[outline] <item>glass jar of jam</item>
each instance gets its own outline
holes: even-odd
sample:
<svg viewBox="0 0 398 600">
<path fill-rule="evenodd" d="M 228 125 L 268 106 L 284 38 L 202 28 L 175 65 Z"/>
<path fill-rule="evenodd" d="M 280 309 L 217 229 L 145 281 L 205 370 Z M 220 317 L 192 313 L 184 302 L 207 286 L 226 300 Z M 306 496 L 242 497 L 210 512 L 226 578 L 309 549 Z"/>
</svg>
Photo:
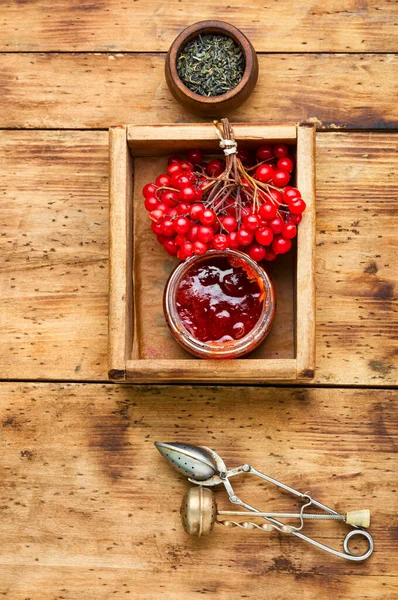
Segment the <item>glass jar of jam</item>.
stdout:
<svg viewBox="0 0 398 600">
<path fill-rule="evenodd" d="M 174 338 L 190 353 L 203 358 L 236 358 L 254 350 L 265 338 L 269 332 L 273 322 L 276 304 L 274 287 L 266 272 L 254 261 L 243 252 L 228 250 L 211 250 L 201 256 L 194 256 L 179 264 L 170 276 L 165 288 L 164 297 L 164 312 L 167 323 Z"/>
</svg>

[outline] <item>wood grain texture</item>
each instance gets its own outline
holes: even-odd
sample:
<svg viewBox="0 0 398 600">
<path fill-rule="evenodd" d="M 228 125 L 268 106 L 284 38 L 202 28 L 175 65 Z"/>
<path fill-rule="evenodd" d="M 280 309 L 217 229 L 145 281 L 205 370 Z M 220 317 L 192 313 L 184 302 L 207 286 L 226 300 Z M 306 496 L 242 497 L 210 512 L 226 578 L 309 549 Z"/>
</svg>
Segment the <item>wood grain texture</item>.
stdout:
<svg viewBox="0 0 398 600">
<path fill-rule="evenodd" d="M 2 378 L 71 378 L 95 379 L 104 377 L 107 358 L 108 250 L 108 132 L 4 132 L 0 132 L 0 222 L 1 232 L 0 243 L 2 258 L 0 265 L 0 286 L 2 299 L 0 349 Z"/>
<path fill-rule="evenodd" d="M 126 128 L 110 128 L 109 134 L 110 152 L 109 219 L 109 287 L 108 370 L 111 378 L 122 379 L 125 369 L 125 359 L 126 355 L 130 356 L 133 342 L 133 322 L 132 279 L 128 275 L 132 270 L 133 252 L 126 249 L 132 248 L 133 225 L 132 190 L 133 181 L 132 160 L 127 144 L 127 135 Z"/>
<path fill-rule="evenodd" d="M 0 128 L 105 128 L 134 122 L 138 124 L 189 122 L 209 120 L 186 112 L 174 99 L 168 89 L 164 77 L 164 56 L 137 54 L 130 55 L 116 54 L 5 54 L 1 56 L 0 75 Z M 228 116 L 234 122 L 293 122 L 306 120 L 315 123 L 319 129 L 348 128 L 394 128 L 398 124 L 397 83 L 396 75 L 398 59 L 395 55 L 380 54 L 376 55 L 279 54 L 261 56 L 259 82 L 253 94 L 247 102 Z"/>
<path fill-rule="evenodd" d="M 319 0 L 304 0 L 300 2 L 257 2 L 242 4 L 241 0 L 233 0 L 215 5 L 212 0 L 203 0 L 199 3 L 155 0 L 104 0 L 57 0 L 56 6 L 49 0 L 36 0 L 27 2 L 19 0 L 9 0 L 1 9 L 0 51 L 7 51 L 138 51 L 142 52 L 167 51 L 173 40 L 183 28 L 200 20 L 215 19 L 225 20 L 241 29 L 252 41 L 257 51 L 272 52 L 393 52 L 398 50 L 397 37 L 397 12 L 394 2 L 370 0 L 365 2 L 354 0 L 328 0 L 327 4 Z"/>
<path fill-rule="evenodd" d="M 218 600 L 303 598 L 309 600 L 398 599 L 398 549 L 396 519 L 397 425 L 397 391 L 387 388 L 398 384 L 397 256 L 398 134 L 330 132 L 335 129 L 396 130 L 398 121 L 397 91 L 397 4 L 390 0 L 317 0 L 221 3 L 150 0 L 8 0 L 0 5 L 0 128 L 35 128 L 55 131 L 0 131 L 0 288 L 3 309 L 0 313 L 0 379 L 107 380 L 108 236 L 108 131 L 60 131 L 56 129 L 106 129 L 112 125 L 205 121 L 184 111 L 171 97 L 164 79 L 164 54 L 183 27 L 201 19 L 220 18 L 240 27 L 260 53 L 260 82 L 250 100 L 229 117 L 234 121 L 254 122 L 308 121 L 329 132 L 317 134 L 317 383 L 331 388 L 136 386 L 108 384 L 0 383 L 0 597 L 9 600 L 104 600 L 130 598 L 141 600 L 192 600 L 204 595 Z M 177 512 L 188 482 L 167 466 L 152 445 L 156 439 L 210 444 L 233 466 L 246 461 L 342 511 L 371 508 L 375 552 L 368 562 L 357 565 L 337 560 L 290 537 L 217 529 L 209 538 L 193 539 L 184 534 Z M 271 510 L 296 507 L 286 495 L 241 479 L 236 486 L 239 495 Z M 338 548 L 346 527 L 330 524 L 310 524 L 307 532 Z M 386 386 L 382 389 L 344 389 L 338 386 Z M 230 508 L 222 494 L 218 494 L 219 508 Z"/>
<path fill-rule="evenodd" d="M 132 154 L 138 156 L 157 156 L 163 152 L 167 154 L 170 148 L 170 144 L 172 141 L 175 152 L 183 152 L 187 147 L 194 148 L 199 144 L 207 149 L 213 149 L 215 140 L 214 126 L 209 126 L 209 120 L 205 123 L 192 123 L 185 127 L 181 126 L 178 130 L 179 140 L 176 139 L 176 125 L 165 124 L 153 126 L 149 125 L 127 125 L 127 139 Z M 291 141 L 297 141 L 297 126 L 293 123 L 269 125 L 264 126 L 264 123 L 241 123 L 234 128 L 238 128 L 239 140 L 246 143 L 250 142 L 254 144 L 266 140 L 271 142 L 276 140 Z"/>
<path fill-rule="evenodd" d="M 0 594 L 9 599 L 74 600 L 121 598 L 190 600 L 205 595 L 223 600 L 242 598 L 257 600 L 265 595 L 271 600 L 294 597 L 351 600 L 362 598 L 392 600 L 397 597 L 396 489 L 397 395 L 392 391 L 351 390 L 218 387 L 139 387 L 108 385 L 12 384 L 0 385 L 0 419 L 2 456 Z M 331 557 L 292 537 L 217 528 L 209 537 L 198 539 L 183 533 L 178 512 L 182 496 L 189 483 L 168 465 L 152 445 L 155 440 L 177 440 L 212 446 L 231 467 L 250 461 L 255 467 L 303 491 L 310 489 L 314 497 L 341 511 L 369 507 L 372 515 L 371 532 L 375 540 L 375 553 L 366 563 L 354 564 Z M 271 510 L 297 508 L 295 500 L 272 487 L 240 476 L 233 484 L 240 497 Z M 306 532 L 339 549 L 346 526 L 330 523 L 306 524 Z M 232 508 L 221 489 L 216 494 L 220 509 Z"/>
<path fill-rule="evenodd" d="M 398 184 L 396 175 L 398 166 L 398 135 L 369 134 L 353 135 L 335 133 L 317 137 L 317 284 L 317 353 L 318 381 L 333 383 L 345 381 L 354 385 L 398 383 L 398 325 L 397 272 L 398 250 L 396 229 L 398 205 Z"/>
<path fill-rule="evenodd" d="M 2 217 L 1 249 L 5 259 L 0 270 L 2 299 L 7 310 L 1 313 L 2 334 L 0 338 L 1 378 L 102 379 L 107 378 L 108 226 L 108 133 L 101 132 L 3 132 L 1 138 L 0 182 Z M 396 214 L 398 193 L 395 173 L 398 167 L 398 134 L 366 133 L 317 133 L 317 247 L 316 251 L 317 311 L 317 383 L 353 385 L 394 385 L 398 384 L 397 351 L 398 331 L 396 289 L 397 281 Z"/>
<path fill-rule="evenodd" d="M 298 126 L 297 133 L 297 186 L 306 202 L 306 209 L 298 229 L 297 252 L 296 309 L 297 313 L 296 324 L 296 348 L 297 370 L 298 379 L 303 378 L 312 379 L 315 373 L 316 363 L 316 303 L 315 260 L 316 212 L 315 199 L 316 195 L 315 184 L 316 158 L 315 135 L 315 126 Z"/>
<path fill-rule="evenodd" d="M 132 360 L 126 362 L 127 374 L 127 380 L 139 383 L 155 382 L 160 383 L 178 382 L 193 383 L 211 383 L 215 384 L 233 382 L 234 384 L 255 382 L 259 384 L 269 382 L 297 382 L 297 366 L 296 359 L 286 358 L 279 359 L 264 357 L 229 361 L 211 360 L 197 360 L 187 357 L 182 359 L 176 358 L 171 361 L 170 356 L 166 359 Z M 282 345 L 282 355 L 284 349 Z"/>
</svg>

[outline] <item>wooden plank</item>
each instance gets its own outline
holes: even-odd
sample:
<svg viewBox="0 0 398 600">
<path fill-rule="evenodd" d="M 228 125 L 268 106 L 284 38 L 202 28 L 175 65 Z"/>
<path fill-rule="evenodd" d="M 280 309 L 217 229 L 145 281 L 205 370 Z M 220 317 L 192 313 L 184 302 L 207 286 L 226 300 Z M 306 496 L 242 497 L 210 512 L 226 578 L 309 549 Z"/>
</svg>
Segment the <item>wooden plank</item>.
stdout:
<svg viewBox="0 0 398 600">
<path fill-rule="evenodd" d="M 336 133 L 317 136 L 317 247 L 316 251 L 317 315 L 317 380 L 326 383 L 345 382 L 356 385 L 398 383 L 398 364 L 396 359 L 398 347 L 397 292 L 397 233 L 398 187 L 397 183 L 398 135 L 368 134 L 351 135 Z"/>
<path fill-rule="evenodd" d="M 157 124 L 155 130 L 153 125 L 128 125 L 127 130 L 127 136 L 129 147 L 133 155 L 138 157 L 168 155 L 170 151 L 170 142 L 173 142 L 173 153 L 182 153 L 199 145 L 204 149 L 210 150 L 215 148 L 214 129 L 210 119 L 205 123 L 195 123 L 185 124 L 179 131 L 180 124 Z M 297 126 L 293 124 L 264 125 L 239 123 L 233 125 L 237 136 L 249 146 L 258 146 L 261 140 L 291 142 L 297 139 Z M 178 131 L 179 139 L 176 139 Z"/>
<path fill-rule="evenodd" d="M 103 379 L 107 378 L 108 228 L 108 136 L 106 132 L 10 132 L 1 132 L 0 188 L 2 201 L 1 249 L 4 260 L 0 266 L 0 277 L 2 301 L 0 348 L 1 362 L 0 377 L 8 379 Z M 317 238 L 316 261 L 317 301 L 317 368 L 315 381 L 322 384 L 373 385 L 393 386 L 398 383 L 397 349 L 396 252 L 396 218 L 398 192 L 396 183 L 398 134 L 352 133 L 317 133 Z"/>
<path fill-rule="evenodd" d="M 253 373 L 257 372 L 257 383 L 263 383 L 269 381 L 290 380 L 297 381 L 297 368 L 295 359 L 256 359 L 233 361 L 224 361 L 216 360 L 212 361 L 206 360 L 199 361 L 186 359 L 166 360 L 155 360 L 133 360 L 126 363 L 127 377 L 136 382 L 179 382 L 224 383 L 229 376 L 235 383 L 239 377 L 239 383 L 253 382 Z M 235 373 L 238 368 L 239 374 Z"/>
<path fill-rule="evenodd" d="M 297 132 L 297 186 L 305 200 L 307 206 L 298 230 L 297 259 L 297 276 L 296 299 L 297 310 L 296 329 L 296 343 L 297 371 L 299 379 L 305 377 L 310 379 L 314 377 L 316 363 L 315 350 L 315 318 L 316 312 L 315 289 L 315 243 L 316 227 L 315 216 L 316 212 L 315 201 L 315 171 L 316 167 L 315 126 L 299 126 Z"/>
<path fill-rule="evenodd" d="M 113 125 L 188 122 L 207 120 L 186 112 L 173 98 L 164 81 L 164 55 L 76 54 L 4 54 L 1 61 L 0 78 L 3 92 L 0 96 L 0 128 L 107 128 Z M 397 85 L 396 76 L 398 57 L 390 55 L 333 55 L 280 54 L 261 56 L 259 82 L 251 98 L 228 117 L 234 122 L 293 122 L 306 120 L 317 124 L 318 128 L 394 128 L 398 124 Z"/>
<path fill-rule="evenodd" d="M 11 0 L 1 7 L 2 24 L 0 42 L 0 51 L 149 51 L 167 51 L 173 40 L 184 27 L 201 20 L 210 19 L 225 20 L 243 30 L 253 43 L 257 51 L 274 52 L 397 52 L 396 6 L 387 0 L 369 0 L 365 3 L 354 0 L 335 0 L 324 3 L 320 1 L 258 3 L 245 4 L 243 11 L 240 0 L 229 0 L 228 4 L 221 3 L 216 6 L 212 0 L 204 0 L 198 4 L 187 2 L 183 6 L 176 0 L 165 3 L 160 0 L 150 0 L 132 3 L 127 0 L 57 0 L 56 6 L 49 0 L 37 0 L 26 3 L 15 0 Z"/>
<path fill-rule="evenodd" d="M 224 600 L 244 597 L 253 600 L 264 597 L 264 588 L 270 600 L 298 597 L 313 600 L 319 598 L 352 600 L 360 598 L 391 600 L 397 597 L 397 540 L 395 534 L 396 469 L 397 393 L 387 390 L 309 389 L 168 386 L 152 387 L 72 384 L 8 384 L 0 385 L 1 456 L 2 454 L 0 593 L 14 600 L 39 597 L 43 600 L 125 597 L 142 600 L 165 599 L 190 600 L 204 594 Z M 247 462 L 301 491 L 310 490 L 315 498 L 341 511 L 368 507 L 372 513 L 371 532 L 375 540 L 375 553 L 366 563 L 356 564 L 332 557 L 288 535 L 264 534 L 217 527 L 208 538 L 189 537 L 182 529 L 178 512 L 182 496 L 189 485 L 186 479 L 168 466 L 152 445 L 155 440 L 176 440 L 212 446 L 231 467 Z M 268 509 L 292 510 L 299 505 L 289 496 L 244 475 L 232 483 L 242 498 Z M 307 533 L 340 550 L 346 527 L 332 522 L 305 525 Z M 232 508 L 222 490 L 215 490 L 220 509 Z"/>
<path fill-rule="evenodd" d="M 127 140 L 133 156 L 157 156 L 170 151 L 170 142 L 173 142 L 174 153 L 183 152 L 188 148 L 195 148 L 198 144 L 209 149 L 215 148 L 214 127 L 207 122 L 203 124 L 194 123 L 181 125 L 177 124 L 169 125 L 165 124 L 161 125 L 128 125 L 127 130 Z M 262 124 L 234 124 L 234 131 L 236 136 L 240 141 L 249 142 L 253 145 L 257 145 L 262 141 L 295 141 L 297 137 L 297 126 L 293 124 L 266 125 Z"/>
<path fill-rule="evenodd" d="M 108 132 L 2 132 L 0 134 L 1 245 L 0 282 L 2 305 L 0 313 L 0 329 L 1 378 L 97 379 L 106 377 L 107 347 L 108 263 Z"/>
<path fill-rule="evenodd" d="M 127 274 L 132 272 L 132 255 L 127 249 L 132 247 L 132 162 L 126 139 L 126 128 L 110 128 L 109 136 L 110 146 L 110 181 L 109 230 L 110 234 L 109 243 L 110 264 L 109 275 L 110 279 L 109 290 L 108 360 L 108 368 L 111 379 L 119 379 L 124 377 L 126 355 L 131 355 L 132 341 L 132 323 L 133 319 L 132 292 L 131 278 Z"/>
</svg>

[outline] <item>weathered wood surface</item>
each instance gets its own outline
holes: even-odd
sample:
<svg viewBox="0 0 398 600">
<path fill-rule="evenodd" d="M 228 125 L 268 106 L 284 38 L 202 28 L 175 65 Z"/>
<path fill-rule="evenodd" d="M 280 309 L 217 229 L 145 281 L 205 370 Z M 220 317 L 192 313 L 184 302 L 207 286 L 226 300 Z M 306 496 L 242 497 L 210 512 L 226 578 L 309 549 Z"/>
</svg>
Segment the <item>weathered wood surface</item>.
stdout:
<svg viewBox="0 0 398 600">
<path fill-rule="evenodd" d="M 203 0 L 199 3 L 191 2 L 182 3 L 177 0 L 134 0 L 57 0 L 56 5 L 50 0 L 9 0 L 1 9 L 0 51 L 137 51 L 142 52 L 167 51 L 173 40 L 183 28 L 198 21 L 208 19 L 221 19 L 239 27 L 249 36 L 257 51 L 272 52 L 393 52 L 398 50 L 397 35 L 397 12 L 395 3 L 388 0 L 327 0 L 303 0 L 299 2 L 254 2 L 243 5 L 240 0 L 233 0 L 216 4 L 211 0 Z"/>
<path fill-rule="evenodd" d="M 298 127 L 297 136 L 297 162 L 296 166 L 297 178 L 297 185 L 306 201 L 306 209 L 307 217 L 303 216 L 301 226 L 298 230 L 297 249 L 297 262 L 296 305 L 297 309 L 296 326 L 296 342 L 297 370 L 298 378 L 303 377 L 312 378 L 315 372 L 316 362 L 316 287 L 315 278 L 316 274 L 315 257 L 316 231 L 316 207 L 315 203 L 316 191 L 316 131 L 314 126 Z"/>
<path fill-rule="evenodd" d="M 336 383 L 340 381 L 357 385 L 392 383 L 398 384 L 397 258 L 398 260 L 396 225 L 398 189 L 397 177 L 398 135 L 369 134 L 330 134 L 317 136 L 317 348 L 318 382 Z"/>
<path fill-rule="evenodd" d="M 2 200 L 1 229 L 1 249 L 4 259 L 0 266 L 2 302 L 0 347 L 1 363 L 0 377 L 4 379 L 66 379 L 99 380 L 107 378 L 108 226 L 108 137 L 106 132 L 3 132 L 0 147 L 0 192 Z M 345 385 L 394 385 L 398 383 L 397 359 L 396 238 L 397 185 L 396 181 L 398 136 L 394 134 L 356 133 L 317 133 L 317 247 L 316 251 L 317 315 L 317 369 L 314 383 Z"/>
<path fill-rule="evenodd" d="M 0 66 L 0 128 L 107 128 L 112 125 L 155 123 L 192 122 L 205 119 L 185 111 L 171 96 L 164 79 L 164 55 L 131 54 L 28 54 L 2 54 Z M 258 84 L 253 94 L 247 102 L 228 116 L 234 121 L 253 122 L 292 122 L 306 120 L 316 123 L 319 129 L 352 128 L 395 128 L 398 122 L 397 85 L 397 56 L 386 54 L 355 54 L 351 55 L 315 54 L 267 54 L 259 57 L 260 75 Z"/>
<path fill-rule="evenodd" d="M 251 99 L 231 116 L 231 120 L 247 122 L 309 121 L 329 132 L 317 134 L 317 369 L 314 383 L 335 388 L 143 387 L 106 384 L 0 383 L 0 597 L 14 600 L 73 600 L 122 598 L 190 600 L 204 594 L 221 600 L 302 598 L 310 600 L 398 599 L 397 573 L 396 480 L 397 391 L 386 389 L 398 384 L 397 347 L 397 133 L 331 132 L 335 129 L 396 130 L 398 121 L 397 94 L 397 5 L 390 0 L 346 0 L 252 3 L 231 0 L 227 3 L 144 0 L 8 0 L 0 6 L 0 252 L 0 289 L 3 309 L 0 313 L 0 379 L 106 380 L 107 375 L 108 245 L 108 136 L 106 131 L 56 131 L 66 129 L 107 129 L 111 125 L 202 121 L 174 102 L 163 79 L 164 54 L 182 27 L 201 19 L 222 18 L 242 28 L 260 54 L 260 81 Z M 232 467 L 246 461 L 341 510 L 370 507 L 376 551 L 369 561 L 357 565 L 335 559 L 289 537 L 218 529 L 207 539 L 191 539 L 182 531 L 177 510 L 188 483 L 167 466 L 152 445 L 155 439 L 177 439 L 213 445 Z M 291 509 L 287 496 L 237 480 L 237 491 L 262 507 Z M 308 529 L 326 543 L 338 546 L 344 527 L 322 525 Z M 340 385 L 386 387 L 382 389 L 341 389 Z M 51 129 L 55 131 L 7 131 L 3 129 Z"/>
<path fill-rule="evenodd" d="M 109 290 L 108 341 L 108 369 L 111 378 L 116 377 L 120 379 L 125 370 L 125 364 L 126 356 L 131 357 L 134 336 L 135 308 L 133 301 L 133 293 L 131 282 L 133 271 L 133 254 L 132 250 L 133 224 L 133 205 L 132 201 L 133 175 L 133 161 L 127 143 L 127 132 L 125 127 L 111 128 L 109 134 L 109 230 Z"/>
<path fill-rule="evenodd" d="M 0 135 L 0 194 L 1 202 L 0 223 L 1 233 L 0 242 L 2 258 L 0 265 L 0 278 L 2 305 L 0 313 L 2 378 L 70 378 L 97 379 L 105 376 L 107 359 L 108 261 L 108 165 L 107 132 L 40 132 L 20 133 L 2 131 Z"/>
<path fill-rule="evenodd" d="M 224 600 L 233 598 L 268 599 L 293 598 L 347 600 L 362 598 L 390 600 L 398 598 L 396 515 L 396 487 L 397 395 L 392 391 L 329 389 L 147 387 L 73 384 L 3 384 L 0 388 L 1 473 L 0 596 L 8 599 L 73 600 L 121 598 L 190 600 L 204 594 Z M 370 508 L 376 552 L 365 564 L 354 564 L 329 556 L 292 537 L 218 528 L 207 538 L 192 538 L 183 532 L 178 512 L 182 496 L 189 483 L 168 466 L 153 446 L 154 440 L 177 440 L 213 446 L 231 467 L 249 461 L 257 468 L 303 491 L 310 489 L 314 497 L 340 510 Z M 233 483 L 239 495 L 256 505 L 285 510 L 298 506 L 292 498 L 270 486 L 240 477 Z M 306 532 L 339 549 L 347 527 L 328 522 L 309 525 Z M 229 509 L 225 492 L 216 493 L 220 509 Z"/>
</svg>

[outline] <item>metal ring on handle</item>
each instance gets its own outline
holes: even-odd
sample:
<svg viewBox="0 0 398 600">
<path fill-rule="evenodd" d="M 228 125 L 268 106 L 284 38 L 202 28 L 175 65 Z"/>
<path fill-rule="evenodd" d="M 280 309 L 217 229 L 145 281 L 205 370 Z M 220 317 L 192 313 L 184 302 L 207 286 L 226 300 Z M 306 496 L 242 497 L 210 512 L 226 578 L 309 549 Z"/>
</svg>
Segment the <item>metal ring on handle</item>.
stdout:
<svg viewBox="0 0 398 600">
<path fill-rule="evenodd" d="M 372 536 L 366 531 L 356 529 L 351 531 L 346 535 L 344 539 L 343 544 L 344 551 L 352 557 L 351 560 L 359 560 L 361 561 L 366 559 L 373 553 L 374 547 L 374 542 Z M 365 537 L 368 543 L 368 549 L 364 554 L 357 555 L 351 552 L 348 546 L 349 540 L 355 536 L 361 536 Z"/>
</svg>

